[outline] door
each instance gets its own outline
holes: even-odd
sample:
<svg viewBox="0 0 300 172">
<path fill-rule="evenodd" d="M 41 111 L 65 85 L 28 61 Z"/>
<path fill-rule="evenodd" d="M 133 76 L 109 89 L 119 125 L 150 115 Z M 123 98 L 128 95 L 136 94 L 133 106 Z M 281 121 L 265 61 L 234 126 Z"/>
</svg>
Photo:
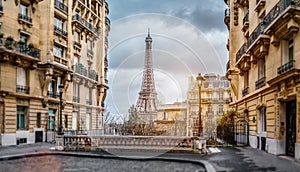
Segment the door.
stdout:
<svg viewBox="0 0 300 172">
<path fill-rule="evenodd" d="M 294 157 L 295 153 L 296 132 L 296 101 L 294 100 L 292 101 L 288 101 L 286 104 L 286 154 Z"/>
<path fill-rule="evenodd" d="M 35 143 L 39 142 L 43 142 L 43 131 L 35 131 Z"/>
</svg>

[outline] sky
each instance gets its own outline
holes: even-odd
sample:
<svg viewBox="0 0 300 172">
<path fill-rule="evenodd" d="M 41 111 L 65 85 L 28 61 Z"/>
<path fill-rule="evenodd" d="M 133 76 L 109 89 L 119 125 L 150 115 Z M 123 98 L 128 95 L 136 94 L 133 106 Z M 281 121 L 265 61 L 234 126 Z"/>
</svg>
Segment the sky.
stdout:
<svg viewBox="0 0 300 172">
<path fill-rule="evenodd" d="M 149 27 L 151 36 L 153 40 L 153 48 L 152 52 L 154 75 L 156 90 L 158 94 L 158 98 L 161 103 L 170 103 L 186 100 L 186 94 L 188 87 L 188 78 L 192 76 L 195 77 L 199 74 L 214 73 L 224 76 L 227 60 L 228 62 L 228 52 L 225 45 L 228 37 L 228 32 L 224 22 L 224 11 L 226 6 L 223 0 L 120 0 L 107 0 L 109 7 L 109 17 L 111 21 L 111 30 L 109 34 L 109 48 L 108 52 L 109 68 L 108 76 L 109 86 L 108 94 L 106 98 L 106 110 L 112 114 L 119 115 L 123 115 L 128 114 L 128 110 L 131 105 L 136 104 L 141 87 L 145 55 L 145 39 Z"/>
</svg>

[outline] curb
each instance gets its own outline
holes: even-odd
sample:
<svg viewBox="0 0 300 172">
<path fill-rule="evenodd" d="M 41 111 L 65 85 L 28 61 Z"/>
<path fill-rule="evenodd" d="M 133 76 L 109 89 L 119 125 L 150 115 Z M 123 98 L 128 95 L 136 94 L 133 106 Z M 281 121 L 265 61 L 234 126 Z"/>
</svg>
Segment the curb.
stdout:
<svg viewBox="0 0 300 172">
<path fill-rule="evenodd" d="M 18 154 L 12 155 L 0 156 L 0 161 L 4 161 L 11 160 L 20 159 L 28 157 L 46 156 L 53 155 L 69 156 L 80 157 L 99 158 L 115 159 L 126 160 L 145 161 L 170 161 L 174 162 L 191 163 L 197 165 L 199 165 L 209 172 L 216 172 L 215 168 L 208 162 L 203 160 L 190 160 L 179 158 L 156 157 L 150 157 L 152 158 L 137 156 L 128 156 L 124 157 L 111 155 L 104 155 L 94 154 L 84 153 L 66 152 L 58 151 L 54 151 L 52 152 L 40 152 L 32 153 Z"/>
</svg>

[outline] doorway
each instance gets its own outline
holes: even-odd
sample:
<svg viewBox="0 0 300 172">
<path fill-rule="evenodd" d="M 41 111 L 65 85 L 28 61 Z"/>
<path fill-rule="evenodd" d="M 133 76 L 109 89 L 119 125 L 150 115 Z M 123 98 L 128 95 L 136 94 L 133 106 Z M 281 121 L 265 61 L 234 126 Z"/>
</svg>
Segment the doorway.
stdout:
<svg viewBox="0 0 300 172">
<path fill-rule="evenodd" d="M 286 102 L 286 154 L 290 156 L 294 157 L 295 153 L 296 132 L 296 102 L 297 101 L 294 100 Z"/>
</svg>

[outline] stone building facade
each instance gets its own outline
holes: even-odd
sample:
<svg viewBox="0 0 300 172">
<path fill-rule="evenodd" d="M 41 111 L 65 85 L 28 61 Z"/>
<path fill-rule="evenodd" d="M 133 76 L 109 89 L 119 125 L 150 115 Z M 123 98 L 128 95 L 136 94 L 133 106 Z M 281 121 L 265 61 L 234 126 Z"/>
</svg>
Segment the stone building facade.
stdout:
<svg viewBox="0 0 300 172">
<path fill-rule="evenodd" d="M 299 160 L 300 156 L 300 50 L 299 20 L 300 8 L 300 0 L 276 0 L 272 1 L 260 0 L 253 1 L 247 0 L 224 0 L 228 7 L 225 12 L 225 17 L 224 21 L 228 28 L 229 32 L 229 37 L 227 47 L 229 51 L 229 60 L 227 66 L 226 76 L 230 80 L 233 102 L 229 105 L 239 113 L 239 118 L 245 121 L 244 130 L 248 130 L 250 146 L 261 149 L 273 154 L 284 154 L 292 156 Z"/>
<path fill-rule="evenodd" d="M 0 20 L 1 24 L 0 33 L 0 82 L 0 145 L 12 145 L 22 143 L 31 143 L 49 140 L 57 130 L 59 125 L 59 112 L 60 106 L 59 85 L 63 85 L 62 102 L 62 122 L 64 130 L 94 130 L 103 128 L 103 119 L 104 101 L 108 87 L 107 72 L 107 61 L 108 35 L 110 28 L 110 22 L 107 16 L 109 12 L 108 4 L 103 0 L 0 0 Z"/>
<path fill-rule="evenodd" d="M 216 133 L 217 121 L 229 107 L 230 93 L 229 81 L 223 76 L 212 74 L 205 74 L 201 89 L 201 118 L 203 130 L 203 135 L 207 137 L 214 137 Z M 187 102 L 188 126 L 188 136 L 197 136 L 199 131 L 199 88 L 197 80 L 193 77 L 189 77 L 189 85 L 187 95 Z"/>
<path fill-rule="evenodd" d="M 187 125 L 188 127 L 187 120 L 188 116 L 187 115 L 187 106 L 186 102 L 176 102 L 172 104 L 162 104 L 158 106 L 157 113 L 157 119 L 153 122 L 155 123 L 156 133 L 163 135 L 174 136 L 187 136 Z"/>
</svg>

